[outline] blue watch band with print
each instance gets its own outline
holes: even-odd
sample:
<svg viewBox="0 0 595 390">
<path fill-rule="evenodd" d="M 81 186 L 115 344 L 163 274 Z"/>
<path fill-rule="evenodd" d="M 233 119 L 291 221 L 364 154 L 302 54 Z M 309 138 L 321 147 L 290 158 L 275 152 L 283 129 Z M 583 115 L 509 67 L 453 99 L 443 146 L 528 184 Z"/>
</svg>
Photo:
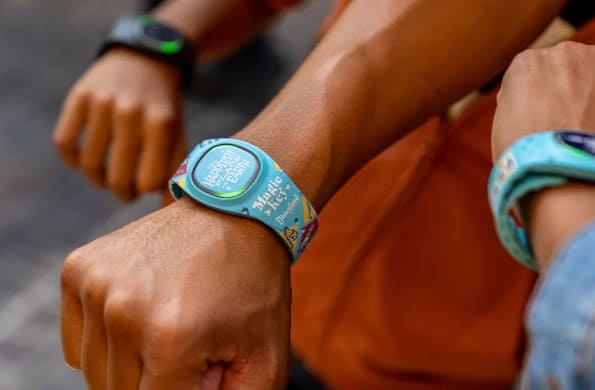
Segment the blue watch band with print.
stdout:
<svg viewBox="0 0 595 390">
<path fill-rule="evenodd" d="M 510 213 L 517 201 L 530 192 L 537 191 L 544 188 L 562 185 L 573 179 L 578 180 L 595 181 L 595 134 L 573 131 L 560 130 L 534 134 L 521 139 L 505 151 L 497 160 L 491 173 L 488 186 L 490 207 L 494 216 L 499 238 L 510 254 L 522 263 L 533 269 L 538 269 L 537 264 L 532 254 L 530 243 L 524 229 L 516 224 Z"/>
<path fill-rule="evenodd" d="M 318 219 L 314 208 L 293 182 L 273 160 L 264 151 L 249 143 L 234 139 L 211 139 L 200 142 L 183 162 L 170 181 L 170 191 L 177 200 L 185 194 L 206 206 L 226 213 L 258 220 L 272 229 L 282 240 L 289 250 L 293 263 L 300 256 L 318 229 Z"/>
</svg>

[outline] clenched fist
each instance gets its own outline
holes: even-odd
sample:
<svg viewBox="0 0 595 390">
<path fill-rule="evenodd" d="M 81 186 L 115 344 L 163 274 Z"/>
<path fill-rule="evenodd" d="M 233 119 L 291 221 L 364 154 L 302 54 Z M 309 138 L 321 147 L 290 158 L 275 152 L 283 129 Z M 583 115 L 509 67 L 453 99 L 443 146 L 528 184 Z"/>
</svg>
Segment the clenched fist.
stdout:
<svg viewBox="0 0 595 390">
<path fill-rule="evenodd" d="M 208 210 L 188 199 L 183 199 L 167 207 L 75 251 L 66 260 L 62 274 L 61 334 L 65 359 L 70 366 L 83 371 L 88 386 L 91 390 L 106 389 L 186 390 L 197 389 L 261 390 L 283 388 L 288 375 L 290 298 L 289 261 L 287 251 L 273 233 L 257 222 Z"/>
<path fill-rule="evenodd" d="M 101 187 L 106 186 L 122 200 L 131 200 L 139 193 L 157 190 L 164 186 L 174 166 L 183 159 L 185 151 L 184 132 L 182 128 L 181 99 L 179 89 L 180 71 L 171 66 L 119 47 L 109 52 L 96 63 L 87 72 L 74 86 L 66 99 L 54 133 L 54 141 L 64 160 L 68 165 L 80 168 L 92 183 Z"/>
<path fill-rule="evenodd" d="M 517 56 L 506 73 L 498 99 L 498 104 L 493 124 L 492 141 L 493 158 L 497 158 L 505 149 L 519 139 L 530 134 L 544 131 L 565 129 L 572 130 L 595 131 L 595 73 L 592 68 L 595 63 L 595 46 L 572 42 L 565 42 L 551 48 L 525 51 Z"/>
</svg>

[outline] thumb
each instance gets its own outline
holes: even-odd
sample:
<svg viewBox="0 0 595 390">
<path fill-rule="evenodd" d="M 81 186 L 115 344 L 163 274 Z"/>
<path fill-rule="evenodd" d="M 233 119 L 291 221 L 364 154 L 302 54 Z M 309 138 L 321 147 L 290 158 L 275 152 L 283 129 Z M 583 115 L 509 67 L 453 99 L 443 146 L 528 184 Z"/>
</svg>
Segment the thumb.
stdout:
<svg viewBox="0 0 595 390">
<path fill-rule="evenodd" d="M 216 364 L 210 365 L 207 371 L 204 375 L 202 379 L 202 386 L 201 386 L 203 390 L 220 390 L 223 378 L 224 367 L 222 363 L 218 363 Z"/>
<path fill-rule="evenodd" d="M 222 390 L 243 390 L 266 389 L 282 389 L 287 385 L 289 369 L 289 360 L 287 356 L 283 358 L 268 358 L 250 361 L 244 361 L 231 364 L 225 372 Z"/>
</svg>

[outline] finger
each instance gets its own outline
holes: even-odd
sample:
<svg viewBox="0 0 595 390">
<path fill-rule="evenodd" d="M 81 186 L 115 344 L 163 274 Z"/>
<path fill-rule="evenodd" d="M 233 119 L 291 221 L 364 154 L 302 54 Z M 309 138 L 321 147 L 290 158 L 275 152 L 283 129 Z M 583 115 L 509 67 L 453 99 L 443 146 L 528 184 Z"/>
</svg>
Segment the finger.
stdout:
<svg viewBox="0 0 595 390">
<path fill-rule="evenodd" d="M 61 340 L 64 359 L 67 365 L 76 370 L 81 370 L 81 360 L 82 338 L 84 320 L 81 303 L 77 296 L 63 286 L 61 292 Z"/>
<path fill-rule="evenodd" d="M 132 346 L 124 340 L 119 340 L 112 336 L 108 329 L 108 361 L 107 365 L 108 387 L 109 390 L 121 390 L 138 389 L 142 372 L 142 364 L 141 360 L 134 350 Z"/>
<path fill-rule="evenodd" d="M 177 135 L 175 139 L 174 143 L 168 175 L 168 177 L 174 174 L 182 162 L 185 158 L 187 154 L 187 143 L 186 136 L 185 132 L 181 126 Z"/>
<path fill-rule="evenodd" d="M 66 364 L 75 369 L 81 370 L 81 354 L 82 337 L 84 320 L 81 301 L 80 302 L 78 289 L 81 271 L 80 260 L 81 256 L 79 251 L 73 251 L 66 259 L 62 268 L 60 277 L 61 299 L 61 337 L 63 353 Z"/>
<path fill-rule="evenodd" d="M 98 311 L 90 309 L 90 305 L 85 305 L 83 309 L 86 321 L 84 322 L 81 358 L 82 368 L 87 385 L 90 390 L 102 389 L 107 389 L 107 339 L 103 319 L 103 315 Z"/>
<path fill-rule="evenodd" d="M 89 100 L 88 95 L 75 89 L 70 93 L 65 102 L 60 116 L 57 123 L 54 134 L 54 142 L 62 158 L 67 165 L 75 167 L 78 163 L 78 139 L 86 118 L 87 105 Z"/>
<path fill-rule="evenodd" d="M 134 186 L 134 179 L 138 153 L 140 142 L 140 110 L 132 106 L 119 105 L 115 110 L 114 121 L 114 129 L 112 147 L 108 161 L 107 172 L 107 185 L 115 194 L 120 199 L 124 201 L 130 201 L 137 195 Z"/>
<path fill-rule="evenodd" d="M 201 382 L 202 390 L 219 390 L 221 387 L 223 379 L 224 367 L 223 363 L 219 363 L 210 365 L 207 371 L 202 378 Z"/>
<path fill-rule="evenodd" d="M 148 192 L 163 188 L 169 172 L 169 163 L 171 158 L 173 141 L 175 137 L 177 129 L 175 124 L 174 113 L 149 111 L 145 117 L 145 122 L 143 128 L 143 148 L 140 157 L 136 183 L 139 192 Z"/>
<path fill-rule="evenodd" d="M 88 118 L 88 125 L 82 145 L 79 161 L 81 168 L 90 181 L 98 187 L 103 187 L 105 182 L 104 173 L 104 162 L 108 147 L 111 134 L 112 114 L 112 102 L 110 98 L 101 97 L 95 100 L 89 110 Z"/>
<path fill-rule="evenodd" d="M 252 355 L 253 357 L 229 364 L 227 369 L 224 374 L 222 390 L 240 390 L 263 389 L 276 389 L 284 388 L 287 384 L 290 369 L 289 356 L 289 346 L 282 345 L 281 348 L 273 349 L 269 352 L 258 353 Z"/>
</svg>

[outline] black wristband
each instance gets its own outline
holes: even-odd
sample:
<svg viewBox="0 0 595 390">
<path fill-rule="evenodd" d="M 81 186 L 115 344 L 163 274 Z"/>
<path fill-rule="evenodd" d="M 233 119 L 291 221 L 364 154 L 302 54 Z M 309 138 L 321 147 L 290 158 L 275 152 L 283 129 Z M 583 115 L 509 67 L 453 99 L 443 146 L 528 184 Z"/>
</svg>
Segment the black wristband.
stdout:
<svg viewBox="0 0 595 390">
<path fill-rule="evenodd" d="M 108 38 L 102 45 L 98 53 L 98 58 L 115 47 L 124 47 L 171 65 L 181 70 L 183 78 L 183 84 L 188 84 L 191 80 L 197 52 L 189 39 L 171 26 L 158 22 L 149 15 L 144 15 L 136 17 L 123 17 L 116 22 Z"/>
</svg>

